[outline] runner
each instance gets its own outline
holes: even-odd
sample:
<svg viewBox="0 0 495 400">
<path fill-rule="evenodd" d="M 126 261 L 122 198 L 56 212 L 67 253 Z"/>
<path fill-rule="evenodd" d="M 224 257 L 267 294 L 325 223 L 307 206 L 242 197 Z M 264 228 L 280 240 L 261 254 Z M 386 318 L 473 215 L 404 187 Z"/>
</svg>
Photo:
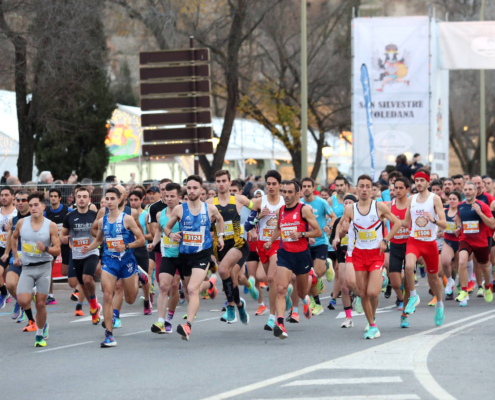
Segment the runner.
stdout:
<svg viewBox="0 0 495 400">
<path fill-rule="evenodd" d="M 483 175 L 482 179 L 485 184 L 485 191 L 493 197 L 495 194 L 495 189 L 494 187 L 492 178 L 487 175 Z"/>
<path fill-rule="evenodd" d="M 456 191 L 452 191 L 449 196 L 449 208 L 446 214 L 447 227 L 444 234 L 444 244 L 441 256 L 442 264 L 444 273 L 447 279 L 447 284 L 445 288 L 446 300 L 453 300 L 453 288 L 455 284 L 455 280 L 452 277 L 452 273 L 456 263 L 458 263 L 459 247 L 459 239 L 456 233 L 456 225 L 455 218 L 458 212 L 458 204 L 462 201 L 462 197 L 460 193 Z"/>
<path fill-rule="evenodd" d="M 90 196 L 88 191 L 84 186 L 75 190 L 75 197 L 77 209 L 65 216 L 60 234 L 61 243 L 68 245 L 69 239 L 72 250 L 72 260 L 76 276 L 82 291 L 89 302 L 93 325 L 97 325 L 100 320 L 101 305 L 97 302 L 94 277 L 99 261 L 99 250 L 96 249 L 83 255 L 81 252 L 82 246 L 88 246 L 92 243 L 94 239 L 90 234 L 92 226 L 98 213 L 89 209 Z M 76 307 L 76 315 L 78 315 L 78 310 Z"/>
<path fill-rule="evenodd" d="M 10 256 L 10 246 L 8 246 L 8 251 L 6 251 L 7 239 L 9 229 L 8 228 L 10 219 L 17 215 L 17 211 L 13 203 L 14 197 L 14 190 L 9 186 L 3 186 L 0 191 L 0 199 L 2 206 L 0 210 L 0 309 L 4 308 L 7 301 L 10 297 L 7 287 L 4 280 L 4 273 L 8 266 L 8 260 Z"/>
<path fill-rule="evenodd" d="M 12 248 L 17 248 L 19 237 L 23 247 L 20 259 L 18 253 L 14 252 L 14 264 L 22 267 L 22 273 L 19 279 L 17 290 L 17 296 L 19 304 L 24 310 L 29 320 L 29 325 L 36 330 L 35 347 L 46 347 L 46 340 L 49 335 L 49 326 L 47 322 L 46 302 L 49 291 L 53 257 L 57 257 L 60 253 L 60 243 L 57 225 L 43 216 L 43 212 L 45 208 L 45 199 L 43 192 L 33 192 L 27 198 L 31 215 L 18 221 L 12 237 Z M 36 324 L 34 320 L 31 308 L 31 302 L 33 298 L 33 290 L 36 285 Z"/>
<path fill-rule="evenodd" d="M 364 336 L 365 339 L 374 339 L 380 337 L 380 333 L 375 323 L 375 316 L 378 303 L 378 296 L 382 289 L 383 279 L 382 273 L 385 257 L 384 253 L 388 246 L 389 240 L 395 236 L 400 228 L 399 220 L 393 215 L 385 204 L 372 200 L 372 179 L 367 175 L 361 175 L 358 179 L 357 184 L 358 202 L 351 206 L 346 207 L 341 223 L 343 232 L 348 232 L 351 219 L 355 235 L 355 244 L 352 254 L 352 260 L 356 274 L 356 279 L 361 297 L 362 306 L 366 315 L 369 326 Z M 386 219 L 391 222 L 392 228 L 384 239 L 383 235 L 383 223 Z"/>
<path fill-rule="evenodd" d="M 217 220 L 218 250 L 222 250 L 224 246 L 223 240 L 224 225 L 222 217 L 215 206 L 200 201 L 201 187 L 203 183 L 202 178 L 196 175 L 191 175 L 186 180 L 188 201 L 180 207 L 175 207 L 164 229 L 165 235 L 173 242 L 179 242 L 179 260 L 189 296 L 189 300 L 187 312 L 187 322 L 183 325 L 179 325 L 177 329 L 183 340 L 189 340 L 193 321 L 199 308 L 200 302 L 199 297 L 201 285 L 205 279 L 211 259 L 212 249 L 212 240 L 210 230 L 212 220 Z M 179 221 L 179 233 L 172 232 L 173 227 Z"/>
<path fill-rule="evenodd" d="M 286 181 L 281 188 L 285 204 L 277 212 L 277 223 L 269 241 L 264 242 L 264 248 L 269 251 L 277 241 L 281 244 L 277 254 L 277 272 L 276 279 L 277 295 L 276 300 L 277 324 L 274 328 L 274 336 L 284 339 L 288 337 L 284 324 L 284 316 L 286 309 L 286 299 L 292 274 L 296 275 L 296 285 L 298 293 L 304 304 L 304 315 L 308 320 L 312 315 L 308 293 L 308 276 L 312 263 L 312 259 L 308 239 L 322 237 L 322 231 L 311 209 L 299 201 L 299 195 L 300 187 L 296 181 Z M 308 232 L 308 226 L 312 228 Z"/>
<path fill-rule="evenodd" d="M 473 253 L 484 276 L 484 294 L 486 302 L 492 302 L 493 298 L 492 290 L 491 273 L 489 262 L 489 243 L 487 235 L 487 231 L 495 228 L 495 220 L 488 205 L 480 200 L 476 199 L 476 186 L 474 182 L 467 181 L 464 186 L 464 193 L 466 200 L 458 205 L 457 215 L 455 219 L 457 230 L 456 234 L 460 236 L 459 247 L 459 280 L 461 284 L 461 292 L 455 301 L 460 302 L 460 306 L 466 306 L 469 299 L 467 288 L 468 279 L 467 274 L 467 260 Z"/>
<path fill-rule="evenodd" d="M 429 285 L 433 295 L 437 298 L 435 320 L 437 327 L 444 323 L 444 307 L 442 299 L 442 285 L 438 277 L 439 263 L 439 254 L 436 241 L 438 228 L 445 229 L 447 224 L 443 207 L 440 197 L 428 191 L 428 185 L 430 181 L 430 171 L 425 168 L 421 168 L 415 173 L 414 179 L 418 194 L 411 196 L 408 201 L 406 214 L 401 227 L 410 227 L 410 236 L 407 243 L 405 275 L 410 292 L 410 297 L 404 310 L 405 314 L 411 314 L 415 312 L 415 307 L 419 304 L 420 300 L 414 285 L 414 268 L 418 259 L 422 257 L 425 262 Z"/>
<path fill-rule="evenodd" d="M 106 204 L 109 212 L 98 220 L 98 232 L 95 240 L 90 245 L 81 247 L 81 253 L 85 255 L 96 249 L 104 242 L 104 251 L 102 261 L 102 274 L 101 281 L 104 294 L 104 304 L 103 308 L 104 318 L 107 322 L 105 326 L 105 339 L 101 344 L 102 348 L 118 345 L 113 336 L 113 324 L 108 322 L 113 320 L 113 310 L 112 303 L 117 280 L 121 279 L 125 295 L 125 299 L 128 304 L 133 304 L 136 298 L 138 290 L 138 274 L 143 274 L 138 269 L 137 263 L 131 250 L 143 246 L 145 242 L 143 234 L 133 218 L 119 209 L 123 194 L 116 188 L 109 188 L 105 194 Z"/>
</svg>

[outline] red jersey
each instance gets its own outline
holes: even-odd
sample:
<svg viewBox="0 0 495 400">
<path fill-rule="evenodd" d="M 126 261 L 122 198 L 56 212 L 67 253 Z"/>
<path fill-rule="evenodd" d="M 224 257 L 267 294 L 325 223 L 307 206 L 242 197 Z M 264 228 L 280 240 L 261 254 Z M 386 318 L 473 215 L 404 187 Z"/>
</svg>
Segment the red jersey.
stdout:
<svg viewBox="0 0 495 400">
<path fill-rule="evenodd" d="M 397 244 L 402 244 L 407 243 L 408 239 L 410 235 L 410 229 L 408 228 L 401 227 L 397 233 L 389 242 Z M 400 220 L 404 220 L 407 209 L 407 207 L 401 210 L 397 209 L 396 204 L 396 199 L 393 199 L 391 205 L 391 213 L 395 216 Z M 393 223 L 390 227 L 393 228 Z"/>
<path fill-rule="evenodd" d="M 279 218 L 279 222 L 278 222 L 281 234 L 281 238 L 280 247 L 289 252 L 301 252 L 307 250 L 309 246 L 308 239 L 304 238 L 292 239 L 290 237 L 291 232 L 307 232 L 307 221 L 302 216 L 302 211 L 303 203 L 298 203 L 293 209 L 287 209 L 285 205 L 280 208 Z"/>
<path fill-rule="evenodd" d="M 458 205 L 457 213 L 462 223 L 462 230 L 459 239 L 466 242 L 475 247 L 481 247 L 488 246 L 487 238 L 490 230 L 483 222 L 480 216 L 472 209 L 472 205 L 468 204 L 464 201 Z M 480 200 L 475 200 L 481 208 L 482 213 L 488 217 L 492 217 L 490 207 Z"/>
</svg>

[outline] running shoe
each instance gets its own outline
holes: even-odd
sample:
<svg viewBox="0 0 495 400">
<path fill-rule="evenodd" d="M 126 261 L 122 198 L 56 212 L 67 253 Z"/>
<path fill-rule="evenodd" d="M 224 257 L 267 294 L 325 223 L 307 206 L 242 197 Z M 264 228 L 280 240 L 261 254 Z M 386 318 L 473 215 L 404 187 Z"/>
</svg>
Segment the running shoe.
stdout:
<svg viewBox="0 0 495 400">
<path fill-rule="evenodd" d="M 95 310 L 91 310 L 90 308 L 90 313 L 92 317 L 92 322 L 95 326 L 96 325 L 100 322 L 100 313 L 102 309 L 101 303 L 100 305 L 98 302 L 97 307 L 97 309 Z"/>
<path fill-rule="evenodd" d="M 151 332 L 161 334 L 165 334 L 166 332 L 164 324 L 158 321 L 151 326 Z"/>
<path fill-rule="evenodd" d="M 16 302 L 13 309 L 11 313 L 11 318 L 15 320 L 19 318 L 22 312 L 22 309 L 17 301 Z"/>
<path fill-rule="evenodd" d="M 403 302 L 404 301 L 399 300 L 398 296 L 397 295 L 395 303 L 398 308 Z"/>
<path fill-rule="evenodd" d="M 385 292 L 384 297 L 388 299 L 389 298 L 390 298 L 392 291 L 392 287 L 390 283 L 390 281 L 387 285 Z"/>
<path fill-rule="evenodd" d="M 223 306 L 221 311 L 226 311 L 228 306 L 228 302 L 226 299 L 224 306 Z"/>
<path fill-rule="evenodd" d="M 416 273 L 414 277 L 415 279 L 415 286 L 418 286 L 419 285 Z"/>
<path fill-rule="evenodd" d="M 361 299 L 358 295 L 356 298 L 355 308 L 357 313 L 359 314 L 363 314 L 364 311 L 362 305 Z"/>
<path fill-rule="evenodd" d="M 299 314 L 295 312 L 292 312 L 289 317 L 289 322 L 292 323 L 299 323 Z"/>
<path fill-rule="evenodd" d="M 46 342 L 43 337 L 42 335 L 37 335 L 36 334 L 35 343 L 34 347 L 46 347 Z"/>
<path fill-rule="evenodd" d="M 73 301 L 79 301 L 79 291 L 77 289 L 71 294 L 70 299 Z"/>
<path fill-rule="evenodd" d="M 184 304 L 186 300 L 185 295 L 183 289 L 182 282 L 180 282 L 179 287 L 179 293 L 180 297 L 179 302 L 180 305 Z M 224 309 L 223 311 L 225 311 Z"/>
<path fill-rule="evenodd" d="M 303 303 L 303 309 L 304 315 L 306 319 L 310 319 L 312 316 L 312 311 L 310 308 L 310 304 L 309 297 L 310 296 L 306 295 L 305 300 L 306 300 L 306 304 Z"/>
<path fill-rule="evenodd" d="M 244 306 L 240 307 L 238 305 L 238 309 L 239 317 L 242 323 L 246 325 L 249 323 L 249 316 L 246 311 L 246 303 L 244 299 L 242 298 L 240 298 L 240 300 L 243 305 Z"/>
<path fill-rule="evenodd" d="M 17 320 L 16 321 L 17 323 L 21 323 L 25 321 L 26 317 L 26 315 L 23 309 L 21 307 L 21 314 Z"/>
<path fill-rule="evenodd" d="M 149 278 L 147 273 L 139 266 L 138 265 L 138 269 L 136 273 L 137 274 L 139 278 L 139 282 L 143 285 L 144 285 L 148 282 Z"/>
<path fill-rule="evenodd" d="M 117 329 L 120 328 L 121 328 L 122 324 L 121 325 L 121 320 L 120 318 L 114 317 L 113 322 L 113 327 Z"/>
<path fill-rule="evenodd" d="M 180 325 L 178 325 L 177 329 L 177 333 L 181 335 L 181 338 L 184 340 L 189 341 L 189 340 L 191 333 L 191 329 L 187 323 L 186 324 Z"/>
<path fill-rule="evenodd" d="M 336 300 L 332 298 L 327 307 L 330 310 L 335 310 L 336 304 Z"/>
<path fill-rule="evenodd" d="M 244 294 L 248 294 L 249 292 L 248 288 L 245 286 L 244 286 L 243 290 Z"/>
<path fill-rule="evenodd" d="M 154 298 L 154 294 L 151 290 L 149 294 L 150 302 L 152 304 L 153 304 Z"/>
<path fill-rule="evenodd" d="M 428 303 L 428 306 L 435 306 L 437 302 L 437 298 L 436 297 L 432 297 L 434 298 Z"/>
<path fill-rule="evenodd" d="M 312 311 L 312 315 L 319 315 L 323 313 L 324 311 L 323 307 L 321 305 L 317 304 L 316 304 L 314 308 L 310 311 Z"/>
<path fill-rule="evenodd" d="M 452 300 L 454 299 L 454 295 L 452 290 L 451 293 L 447 294 L 446 295 L 446 300 Z"/>
<path fill-rule="evenodd" d="M 275 326 L 275 322 L 274 320 L 269 318 L 268 322 L 267 323 L 264 327 L 264 330 L 269 331 L 273 331 L 273 330 Z"/>
<path fill-rule="evenodd" d="M 80 317 L 84 317 L 85 314 L 84 313 L 82 309 L 79 309 L 76 307 L 74 316 Z"/>
<path fill-rule="evenodd" d="M 200 293 L 202 299 L 209 299 L 208 290 L 209 289 L 206 289 Z"/>
<path fill-rule="evenodd" d="M 475 281 L 469 281 L 468 283 L 467 292 L 469 293 L 473 293 L 475 286 Z"/>
<path fill-rule="evenodd" d="M 284 339 L 288 337 L 288 335 L 286 331 L 284 326 L 277 323 L 277 324 L 274 328 L 274 336 L 275 336 L 283 340 Z"/>
<path fill-rule="evenodd" d="M 35 332 L 37 330 L 37 326 L 35 322 L 36 321 L 29 321 L 27 326 L 23 328 L 22 332 Z"/>
<path fill-rule="evenodd" d="M 9 296 L 6 301 L 7 304 L 11 302 L 12 297 L 10 296 Z"/>
<path fill-rule="evenodd" d="M 492 287 L 491 284 L 489 288 L 484 290 L 484 294 L 485 300 L 487 303 L 491 303 L 493 299 Z"/>
<path fill-rule="evenodd" d="M 326 272 L 326 278 L 328 282 L 332 282 L 334 280 L 335 274 L 332 264 L 332 263 L 330 259 L 327 259 L 327 262 L 328 268 Z"/>
<path fill-rule="evenodd" d="M 388 278 L 386 270 L 384 269 L 382 273 L 383 280 L 382 283 L 382 292 L 387 290 L 386 289 L 387 287 L 389 282 L 389 278 Z"/>
<path fill-rule="evenodd" d="M 167 334 L 171 334 L 173 332 L 172 323 L 167 321 L 165 321 L 165 333 Z"/>
<path fill-rule="evenodd" d="M 105 333 L 105 339 L 100 345 L 101 348 L 115 347 L 117 344 L 117 343 L 114 338 L 112 333 L 109 333 L 107 330 Z"/>
<path fill-rule="evenodd" d="M 314 297 L 312 296 L 310 296 L 310 304 L 309 306 L 312 311 L 316 306 L 316 302 L 315 304 Z"/>
<path fill-rule="evenodd" d="M 215 285 L 216 283 L 216 275 L 212 275 L 209 280 L 210 283 L 212 283 L 212 288 L 207 290 L 208 296 L 213 300 L 217 297 L 218 291 Z"/>
<path fill-rule="evenodd" d="M 47 323 L 45 323 L 43 330 L 43 339 L 45 339 L 45 340 L 49 338 L 49 324 Z"/>
<path fill-rule="evenodd" d="M 437 307 L 436 310 L 435 318 L 434 318 L 436 326 L 441 326 L 444 322 L 444 308 L 442 307 Z"/>
<path fill-rule="evenodd" d="M 408 318 L 403 316 L 401 316 L 401 320 L 400 327 L 403 328 L 409 328 L 410 326 L 408 320 Z"/>
<path fill-rule="evenodd" d="M 485 292 L 483 288 L 481 287 L 480 286 L 477 292 L 477 297 L 480 298 L 484 296 Z"/>
<path fill-rule="evenodd" d="M 461 291 L 459 295 L 456 297 L 456 301 L 459 302 L 461 302 L 469 300 L 469 294 L 465 291 Z"/>
<path fill-rule="evenodd" d="M 57 304 L 57 300 L 52 296 L 54 295 L 48 295 L 46 301 L 45 300 L 45 305 L 53 305 Z"/>
<path fill-rule="evenodd" d="M 445 285 L 445 290 L 444 290 L 446 295 L 452 294 L 453 292 L 453 288 L 451 284 L 449 283 L 447 283 L 446 287 Z"/>
<path fill-rule="evenodd" d="M 268 308 L 264 305 L 259 305 L 259 306 L 256 312 L 255 311 L 255 316 L 263 315 L 267 309 Z"/>
<path fill-rule="evenodd" d="M 259 296 L 259 292 L 256 286 L 255 278 L 254 277 L 251 277 L 247 280 L 249 281 L 251 286 L 250 287 L 248 290 L 253 300 L 258 300 Z"/>
<path fill-rule="evenodd" d="M 346 318 L 344 322 L 341 324 L 341 328 L 349 328 L 353 327 L 353 323 L 352 318 Z"/>
<path fill-rule="evenodd" d="M 318 295 L 323 293 L 325 289 L 325 285 L 322 279 L 321 278 L 317 278 L 317 285 L 316 283 L 317 291 Z"/>
<path fill-rule="evenodd" d="M 367 339 L 375 339 L 380 337 L 380 333 L 377 327 L 376 326 L 372 327 L 370 326 L 369 330 L 365 333 L 364 338 Z"/>
<path fill-rule="evenodd" d="M 421 277 L 424 278 L 426 277 L 425 269 L 424 265 L 420 265 L 419 268 Z"/>
<path fill-rule="evenodd" d="M 369 321 L 366 326 L 364 331 L 367 332 L 368 332 L 368 331 L 370 328 Z"/>
<path fill-rule="evenodd" d="M 448 284 L 448 278 L 444 275 L 442 278 L 442 283 L 444 288 L 446 288 Z"/>
<path fill-rule="evenodd" d="M 10 297 L 10 294 L 8 293 L 5 295 L 0 295 L 0 309 L 3 309 L 6 305 L 7 301 Z"/>
<path fill-rule="evenodd" d="M 410 297 L 404 311 L 406 315 L 407 314 L 413 314 L 415 311 L 416 307 L 420 304 L 420 300 L 419 295 L 415 295 L 417 296 L 410 296 Z"/>
<path fill-rule="evenodd" d="M 292 295 L 293 288 L 292 284 L 289 284 L 285 298 L 286 304 L 286 311 L 290 310 L 290 309 L 292 306 L 291 293 Z"/>
<path fill-rule="evenodd" d="M 227 322 L 228 324 L 232 324 L 237 322 L 236 314 L 234 306 L 228 306 L 226 311 L 224 315 L 221 317 L 221 321 L 223 322 Z"/>
<path fill-rule="evenodd" d="M 152 313 L 152 306 L 150 302 L 148 307 L 144 307 L 143 312 L 144 315 L 151 315 Z"/>
</svg>

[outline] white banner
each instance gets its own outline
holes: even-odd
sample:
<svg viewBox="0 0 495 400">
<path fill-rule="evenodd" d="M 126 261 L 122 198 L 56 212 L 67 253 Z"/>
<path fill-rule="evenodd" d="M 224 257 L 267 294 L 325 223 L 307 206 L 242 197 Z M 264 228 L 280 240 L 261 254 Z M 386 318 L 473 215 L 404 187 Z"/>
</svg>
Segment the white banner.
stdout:
<svg viewBox="0 0 495 400">
<path fill-rule="evenodd" d="M 439 38 L 441 50 L 441 67 L 445 69 L 495 69 L 495 21 L 482 21 L 480 22 L 445 22 L 439 23 Z"/>
</svg>

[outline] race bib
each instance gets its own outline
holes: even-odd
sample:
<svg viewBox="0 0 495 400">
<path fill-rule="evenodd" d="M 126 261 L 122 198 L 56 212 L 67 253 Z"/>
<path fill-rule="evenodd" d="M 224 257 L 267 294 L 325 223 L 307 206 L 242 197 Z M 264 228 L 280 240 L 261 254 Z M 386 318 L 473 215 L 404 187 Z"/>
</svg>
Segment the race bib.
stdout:
<svg viewBox="0 0 495 400">
<path fill-rule="evenodd" d="M 60 234 L 62 229 L 63 225 L 62 223 L 58 224 L 57 223 L 58 234 Z"/>
<path fill-rule="evenodd" d="M 294 242 L 298 240 L 299 239 L 292 239 L 289 235 L 293 232 L 297 232 L 297 227 L 295 226 L 291 227 L 288 227 L 282 228 L 281 233 L 283 243 L 284 242 Z"/>
<path fill-rule="evenodd" d="M 399 240 L 403 239 L 407 239 L 409 237 L 410 233 L 410 232 L 409 228 L 407 228 L 401 227 L 401 228 L 394 237 L 395 239 Z"/>
<path fill-rule="evenodd" d="M 479 232 L 479 221 L 465 221 L 467 222 L 463 222 L 463 233 L 468 234 L 480 233 Z"/>
<path fill-rule="evenodd" d="M 347 246 L 348 244 L 348 236 L 344 236 L 346 237 L 342 238 L 340 242 L 341 246 Z"/>
<path fill-rule="evenodd" d="M 451 234 L 455 234 L 456 228 L 456 223 L 451 221 L 447 222 L 447 227 L 445 231 L 447 233 Z"/>
<path fill-rule="evenodd" d="M 419 230 L 415 230 L 414 234 L 414 238 L 420 240 L 431 239 L 432 236 L 431 231 L 432 230 L 425 229 L 421 229 Z"/>
<path fill-rule="evenodd" d="M 271 238 L 275 229 L 275 227 L 264 227 L 262 231 L 262 235 L 261 240 L 264 241 L 269 241 Z"/>
<path fill-rule="evenodd" d="M 183 235 L 183 245 L 188 246 L 192 246 L 196 247 L 201 246 L 204 240 L 203 238 L 203 234 L 200 232 L 184 232 Z"/>
<path fill-rule="evenodd" d="M 162 239 L 163 247 L 166 248 L 175 248 L 179 247 L 179 244 L 180 243 L 171 241 L 169 237 L 164 235 L 163 236 L 163 241 Z"/>
<path fill-rule="evenodd" d="M 233 223 L 232 221 L 225 221 L 224 224 L 224 229 L 225 237 L 232 236 L 234 236 L 234 232 Z"/>
<path fill-rule="evenodd" d="M 358 233 L 358 239 L 361 241 L 371 241 L 377 239 L 377 237 L 376 230 L 372 229 L 370 230 L 360 230 Z"/>
<path fill-rule="evenodd" d="M 22 251 L 27 255 L 31 256 L 40 257 L 41 256 L 43 252 L 37 248 L 37 247 L 36 243 L 28 242 L 23 242 L 22 245 Z"/>
<path fill-rule="evenodd" d="M 7 232 L 0 232 L 0 245 L 3 247 L 5 247 L 5 244 L 7 240 Z"/>
<path fill-rule="evenodd" d="M 115 238 L 107 238 L 106 240 L 106 244 L 109 252 L 120 252 L 115 249 L 115 247 L 118 245 L 124 245 L 124 241 L 122 237 L 117 237 Z"/>
<path fill-rule="evenodd" d="M 73 245 L 73 249 L 76 249 L 80 251 L 83 246 L 88 246 L 90 245 L 90 241 L 89 237 L 83 237 L 79 238 L 73 238 L 72 241 Z"/>
</svg>

